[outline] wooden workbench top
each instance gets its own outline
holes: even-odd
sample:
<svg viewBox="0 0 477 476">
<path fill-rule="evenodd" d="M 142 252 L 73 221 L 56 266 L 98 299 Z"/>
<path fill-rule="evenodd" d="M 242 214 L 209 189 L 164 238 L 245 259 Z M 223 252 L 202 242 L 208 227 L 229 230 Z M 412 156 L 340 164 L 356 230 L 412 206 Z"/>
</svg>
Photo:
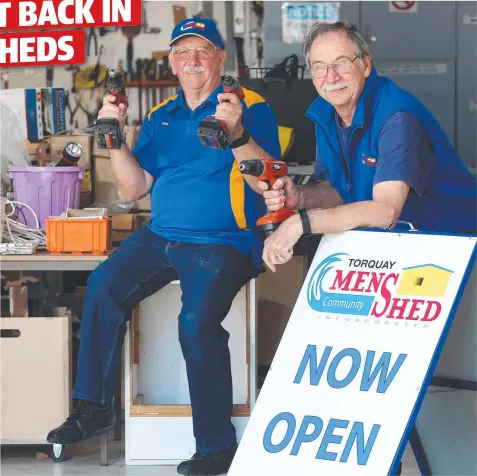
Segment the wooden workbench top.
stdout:
<svg viewBox="0 0 477 476">
<path fill-rule="evenodd" d="M 40 251 L 30 255 L 0 255 L 0 269 L 7 271 L 17 270 L 32 271 L 30 270 L 43 271 L 55 270 L 62 271 L 77 271 L 92 270 L 97 267 L 100 263 L 109 257 L 114 250 L 112 249 L 102 255 L 84 254 L 73 254 L 69 253 L 59 254 L 52 254 L 45 251 Z"/>
</svg>

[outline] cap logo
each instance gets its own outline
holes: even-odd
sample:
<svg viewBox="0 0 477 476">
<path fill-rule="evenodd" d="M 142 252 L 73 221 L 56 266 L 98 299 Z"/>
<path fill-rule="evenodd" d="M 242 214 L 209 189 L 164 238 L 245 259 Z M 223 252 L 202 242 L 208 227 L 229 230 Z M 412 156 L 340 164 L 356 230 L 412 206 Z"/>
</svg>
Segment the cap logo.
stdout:
<svg viewBox="0 0 477 476">
<path fill-rule="evenodd" d="M 181 31 L 185 31 L 194 28 L 201 29 L 205 29 L 205 24 L 203 23 L 193 21 L 189 21 L 191 22 L 188 22 L 181 27 Z"/>
</svg>

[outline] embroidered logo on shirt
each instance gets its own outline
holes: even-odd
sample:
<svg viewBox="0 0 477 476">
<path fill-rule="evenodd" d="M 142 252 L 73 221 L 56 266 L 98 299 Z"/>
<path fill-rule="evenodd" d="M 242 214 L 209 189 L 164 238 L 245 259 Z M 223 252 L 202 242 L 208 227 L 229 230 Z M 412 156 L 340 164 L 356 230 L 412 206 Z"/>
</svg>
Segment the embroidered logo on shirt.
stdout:
<svg viewBox="0 0 477 476">
<path fill-rule="evenodd" d="M 377 163 L 377 162 L 376 158 L 372 157 L 368 157 L 363 154 L 362 155 L 362 160 L 363 164 L 364 164 L 371 167 L 376 167 Z"/>
<path fill-rule="evenodd" d="M 164 122 L 163 120 L 162 125 L 164 126 L 168 126 L 169 125 L 168 122 Z"/>
</svg>

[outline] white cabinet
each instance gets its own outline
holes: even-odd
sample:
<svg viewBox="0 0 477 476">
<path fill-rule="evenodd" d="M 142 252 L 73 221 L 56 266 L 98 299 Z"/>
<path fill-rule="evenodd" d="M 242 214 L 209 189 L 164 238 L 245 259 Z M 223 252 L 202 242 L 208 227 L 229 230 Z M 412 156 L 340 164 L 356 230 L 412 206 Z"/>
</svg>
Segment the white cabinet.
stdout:
<svg viewBox="0 0 477 476">
<path fill-rule="evenodd" d="M 71 321 L 69 317 L 22 317 L 0 318 L 1 338 L 0 350 L 1 372 L 1 444 L 47 444 L 46 437 L 50 430 L 62 424 L 70 413 L 72 404 L 71 393 Z"/>
<path fill-rule="evenodd" d="M 193 435 L 191 411 L 185 365 L 178 338 L 178 317 L 181 307 L 181 289 L 178 281 L 174 281 L 141 303 L 128 327 L 125 343 L 125 377 L 126 465 L 176 464 L 191 457 L 196 448 Z M 256 398 L 256 328 L 255 311 L 256 307 L 255 280 L 251 280 L 237 295 L 230 311 L 223 323 L 224 328 L 230 333 L 229 343 L 232 366 L 234 409 L 233 421 L 240 441 Z"/>
</svg>

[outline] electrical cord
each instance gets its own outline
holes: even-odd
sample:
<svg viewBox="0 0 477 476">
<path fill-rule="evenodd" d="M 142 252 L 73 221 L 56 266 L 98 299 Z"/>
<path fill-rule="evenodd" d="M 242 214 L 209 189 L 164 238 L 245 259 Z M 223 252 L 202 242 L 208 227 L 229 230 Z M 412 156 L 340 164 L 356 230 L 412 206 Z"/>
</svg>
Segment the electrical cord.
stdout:
<svg viewBox="0 0 477 476">
<path fill-rule="evenodd" d="M 46 248 L 46 236 L 44 231 L 40 229 L 38 217 L 31 207 L 23 202 L 6 200 L 5 203 L 4 218 L 5 222 L 3 230 L 2 242 L 8 242 L 16 244 L 36 244 L 38 248 Z M 15 214 L 16 207 L 15 204 L 27 208 L 33 214 L 37 228 L 35 229 L 29 227 L 19 222 L 13 218 L 9 218 Z M 8 214 L 6 209 L 9 204 L 12 209 Z"/>
</svg>

